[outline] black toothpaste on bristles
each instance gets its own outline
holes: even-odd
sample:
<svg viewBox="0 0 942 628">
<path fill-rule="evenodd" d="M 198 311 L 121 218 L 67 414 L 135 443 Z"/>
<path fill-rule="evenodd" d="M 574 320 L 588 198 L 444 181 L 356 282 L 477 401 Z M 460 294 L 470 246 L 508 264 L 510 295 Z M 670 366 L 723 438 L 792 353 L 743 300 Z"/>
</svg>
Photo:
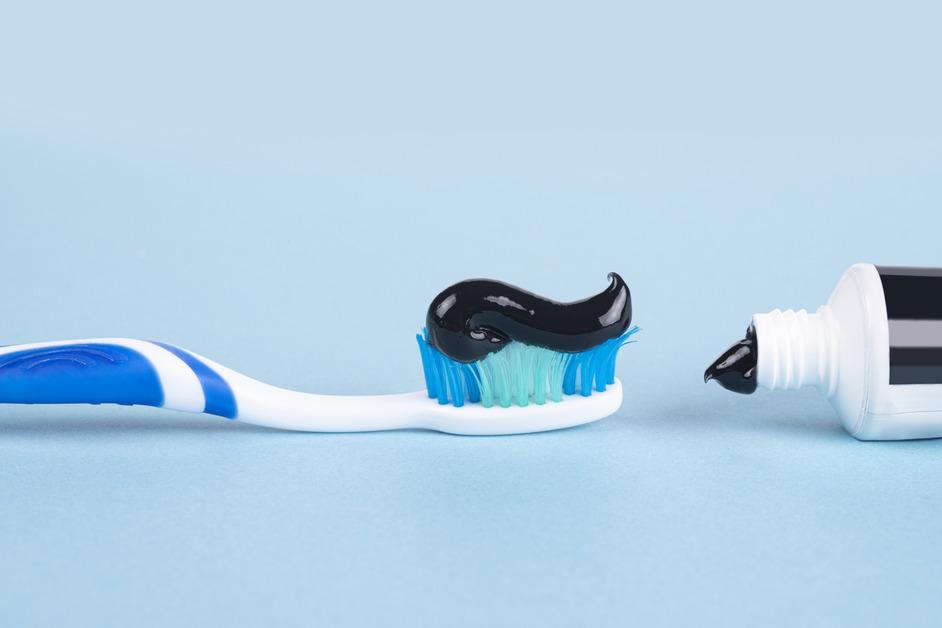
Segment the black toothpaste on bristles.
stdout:
<svg viewBox="0 0 942 628">
<path fill-rule="evenodd" d="M 471 279 L 449 286 L 433 299 L 428 309 L 424 333 L 417 336 L 429 396 L 444 404 L 462 405 L 466 402 L 478 402 L 487 407 L 497 404 L 503 407 L 563 400 L 563 396 L 578 393 L 588 397 L 593 391 L 604 392 L 606 385 L 613 383 L 616 359 L 619 350 L 639 328 L 631 326 L 632 308 L 630 289 L 619 274 L 609 273 L 610 285 L 600 294 L 578 301 L 563 304 L 500 281 L 485 279 Z"/>
</svg>

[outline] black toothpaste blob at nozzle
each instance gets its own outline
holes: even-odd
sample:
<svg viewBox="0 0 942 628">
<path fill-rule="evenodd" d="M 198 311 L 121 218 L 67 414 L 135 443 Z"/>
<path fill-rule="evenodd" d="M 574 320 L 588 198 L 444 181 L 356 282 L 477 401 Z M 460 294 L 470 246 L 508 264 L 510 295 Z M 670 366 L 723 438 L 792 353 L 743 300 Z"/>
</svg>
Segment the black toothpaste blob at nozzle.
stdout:
<svg viewBox="0 0 942 628">
<path fill-rule="evenodd" d="M 751 324 L 746 333 L 746 337 L 733 345 L 717 358 L 706 370 L 704 374 L 704 383 L 715 379 L 724 389 L 743 394 L 753 394 L 757 388 L 756 369 L 758 358 L 758 346 L 755 329 Z"/>
</svg>

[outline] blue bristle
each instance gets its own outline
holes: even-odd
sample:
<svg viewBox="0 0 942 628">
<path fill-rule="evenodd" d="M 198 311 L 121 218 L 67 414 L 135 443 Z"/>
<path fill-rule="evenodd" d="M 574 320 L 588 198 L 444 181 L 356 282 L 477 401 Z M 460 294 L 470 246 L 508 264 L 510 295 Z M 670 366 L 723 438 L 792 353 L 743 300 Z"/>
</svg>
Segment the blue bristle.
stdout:
<svg viewBox="0 0 942 628">
<path fill-rule="evenodd" d="M 433 360 L 438 379 L 438 387 L 437 394 L 439 403 L 443 405 L 448 404 L 448 392 L 450 384 L 449 379 L 449 364 L 454 362 L 442 354 L 432 347 L 428 346 L 433 355 Z"/>
<path fill-rule="evenodd" d="M 431 352 L 432 348 L 428 345 L 423 335 L 417 333 L 416 337 L 420 351 L 425 379 L 429 398 L 437 398 L 439 387 L 437 371 L 434 367 Z"/>
<path fill-rule="evenodd" d="M 580 366 L 584 359 L 584 352 L 571 354 L 567 364 L 563 380 L 563 392 L 568 395 L 575 394 L 575 389 L 576 379 Z"/>
<path fill-rule="evenodd" d="M 559 391 L 567 395 L 591 396 L 593 390 L 604 393 L 607 385 L 614 383 L 616 360 L 619 351 L 640 328 L 633 327 L 621 335 L 585 351 L 576 353 L 563 353 L 513 342 L 500 351 L 476 362 L 467 364 L 454 361 L 429 344 L 426 330 L 417 336 L 428 395 L 443 405 L 450 403 L 458 408 L 469 403 L 480 403 L 485 406 L 537 403 L 544 403 L 547 399 L 560 400 Z"/>
<path fill-rule="evenodd" d="M 465 384 L 467 385 L 467 391 L 468 401 L 474 403 L 479 403 L 481 398 L 478 380 L 478 376 L 476 368 L 473 364 L 462 364 Z"/>
</svg>

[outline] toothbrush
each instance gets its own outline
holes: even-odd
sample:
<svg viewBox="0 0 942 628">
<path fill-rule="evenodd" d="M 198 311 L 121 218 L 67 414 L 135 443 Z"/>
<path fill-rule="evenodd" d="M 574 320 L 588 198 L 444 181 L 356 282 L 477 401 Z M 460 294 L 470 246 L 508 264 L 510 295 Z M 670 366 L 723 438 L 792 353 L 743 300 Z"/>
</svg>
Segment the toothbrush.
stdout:
<svg viewBox="0 0 942 628">
<path fill-rule="evenodd" d="M 0 404 L 100 404 L 145 405 L 187 412 L 208 414 L 273 428 L 322 432 L 355 432 L 415 428 L 467 435 L 493 435 L 547 431 L 592 422 L 614 413 L 622 405 L 622 385 L 614 375 L 616 353 L 639 329 L 631 326 L 631 296 L 625 281 L 612 272 L 608 289 L 595 296 L 573 303 L 558 303 L 499 281 L 475 279 L 454 284 L 439 294 L 429 306 L 425 330 L 417 337 L 427 389 L 412 393 L 363 396 L 320 395 L 284 389 L 258 381 L 193 352 L 165 343 L 123 338 L 105 338 L 38 343 L 0 347 Z"/>
</svg>

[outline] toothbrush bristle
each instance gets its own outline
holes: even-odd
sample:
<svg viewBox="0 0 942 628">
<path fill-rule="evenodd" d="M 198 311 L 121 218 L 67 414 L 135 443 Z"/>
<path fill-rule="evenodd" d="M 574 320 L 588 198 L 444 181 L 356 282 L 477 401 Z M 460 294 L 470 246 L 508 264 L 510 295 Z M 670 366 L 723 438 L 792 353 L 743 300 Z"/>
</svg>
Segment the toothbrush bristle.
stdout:
<svg viewBox="0 0 942 628">
<path fill-rule="evenodd" d="M 428 394 L 442 405 L 451 403 L 460 408 L 465 402 L 480 403 L 483 407 L 537 404 L 562 401 L 565 395 L 580 394 L 588 397 L 593 391 L 604 392 L 607 385 L 613 383 L 617 355 L 620 348 L 631 341 L 630 337 L 638 331 L 639 327 L 632 327 L 620 336 L 606 341 L 585 351 L 574 353 L 566 353 L 518 342 L 511 342 L 501 350 L 475 362 L 463 363 L 451 359 L 429 344 L 425 330 L 417 336 Z"/>
</svg>

